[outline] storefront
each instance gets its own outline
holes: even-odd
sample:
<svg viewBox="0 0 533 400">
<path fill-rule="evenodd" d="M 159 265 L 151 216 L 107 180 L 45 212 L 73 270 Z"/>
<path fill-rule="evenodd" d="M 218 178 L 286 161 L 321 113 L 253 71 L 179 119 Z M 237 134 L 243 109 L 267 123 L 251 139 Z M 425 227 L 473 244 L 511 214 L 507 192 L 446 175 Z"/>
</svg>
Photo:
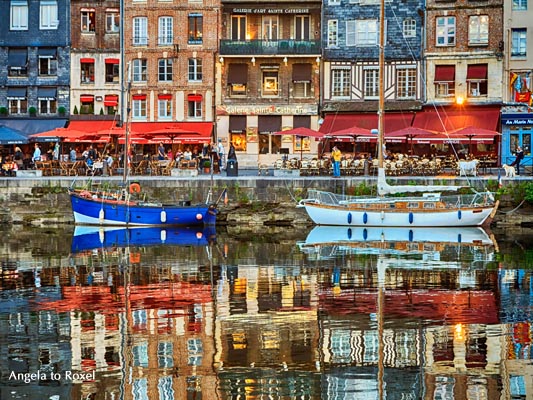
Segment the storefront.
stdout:
<svg viewBox="0 0 533 400">
<path fill-rule="evenodd" d="M 518 146 L 522 148 L 525 156 L 522 162 L 525 165 L 532 165 L 531 150 L 531 139 L 533 132 L 533 113 L 502 112 L 501 118 L 502 120 L 502 134 L 501 161 L 502 164 L 509 164 L 513 162 L 515 158 L 515 153 Z"/>
</svg>

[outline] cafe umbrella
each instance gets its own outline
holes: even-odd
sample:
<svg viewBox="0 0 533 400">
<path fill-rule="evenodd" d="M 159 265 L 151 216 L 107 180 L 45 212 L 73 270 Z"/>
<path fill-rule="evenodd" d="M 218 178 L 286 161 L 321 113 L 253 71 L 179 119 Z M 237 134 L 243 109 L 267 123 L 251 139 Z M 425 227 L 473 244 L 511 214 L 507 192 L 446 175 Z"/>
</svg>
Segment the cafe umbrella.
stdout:
<svg viewBox="0 0 533 400">
<path fill-rule="evenodd" d="M 3 125 L 0 125 L 0 145 L 24 144 L 28 143 L 28 139 L 22 132 L 12 128 L 7 127 Z"/>
</svg>

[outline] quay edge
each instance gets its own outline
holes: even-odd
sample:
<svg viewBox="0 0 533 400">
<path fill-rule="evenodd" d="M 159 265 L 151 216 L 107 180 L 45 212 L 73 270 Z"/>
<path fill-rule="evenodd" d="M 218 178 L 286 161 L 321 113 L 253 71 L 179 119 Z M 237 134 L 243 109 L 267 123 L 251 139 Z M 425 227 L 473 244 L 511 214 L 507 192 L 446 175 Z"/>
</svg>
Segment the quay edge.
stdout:
<svg viewBox="0 0 533 400">
<path fill-rule="evenodd" d="M 311 188 L 342 193 L 348 188 L 364 185 L 372 186 L 375 182 L 374 178 L 367 176 L 345 177 L 334 179 L 328 176 L 308 177 L 251 176 L 230 177 L 219 174 L 212 176 L 202 175 L 195 177 L 163 177 L 139 176 L 132 179 L 140 184 L 147 197 L 164 202 L 172 202 L 182 200 L 200 202 L 205 199 L 211 189 L 214 201 L 219 200 L 219 224 L 234 225 L 312 225 L 304 210 L 295 207 L 297 202 L 305 196 L 307 189 Z M 90 182 L 103 187 L 107 185 L 115 187 L 121 183 L 121 177 L 59 177 L 13 178 L 0 178 L 0 222 L 29 225 L 72 224 L 73 222 L 67 188 L 73 185 L 82 186 Z M 391 184 L 446 185 L 473 185 L 479 190 L 484 190 L 489 182 L 498 180 L 496 176 L 484 176 L 467 179 L 451 177 L 394 177 L 388 178 Z M 501 211 L 495 215 L 493 225 L 502 226 L 525 225 L 533 226 L 533 215 L 518 213 L 510 215 Z M 224 188 L 228 189 L 227 203 L 220 196 Z M 507 206 L 503 202 L 501 210 Z"/>
</svg>

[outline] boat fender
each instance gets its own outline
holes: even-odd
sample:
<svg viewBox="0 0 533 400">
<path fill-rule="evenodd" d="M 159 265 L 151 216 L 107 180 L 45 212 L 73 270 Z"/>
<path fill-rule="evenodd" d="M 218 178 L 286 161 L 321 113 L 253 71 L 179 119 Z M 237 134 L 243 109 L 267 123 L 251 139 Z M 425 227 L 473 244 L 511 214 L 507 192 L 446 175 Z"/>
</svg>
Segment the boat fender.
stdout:
<svg viewBox="0 0 533 400">
<path fill-rule="evenodd" d="M 198 220 L 202 220 L 203 216 L 201 213 L 197 213 L 196 215 L 196 219 Z"/>
<path fill-rule="evenodd" d="M 351 224 L 352 222 L 352 214 L 350 213 L 348 213 L 347 220 L 348 224 Z"/>
<path fill-rule="evenodd" d="M 99 212 L 99 220 L 102 221 L 103 221 L 105 217 L 105 213 L 103 209 L 102 208 Z"/>
<path fill-rule="evenodd" d="M 366 228 L 364 228 L 363 233 L 363 238 L 366 242 L 368 236 L 368 232 Z"/>
<path fill-rule="evenodd" d="M 347 233 L 348 239 L 351 239 L 352 237 L 352 229 L 350 228 L 349 227 Z"/>
<path fill-rule="evenodd" d="M 141 192 L 141 186 L 137 183 L 133 183 L 129 185 L 129 192 L 130 194 L 139 193 Z"/>
<path fill-rule="evenodd" d="M 162 229 L 160 233 L 160 239 L 162 243 L 166 242 L 167 233 L 166 230 Z"/>
<path fill-rule="evenodd" d="M 211 215 L 215 215 L 217 214 L 216 207 L 214 205 L 210 205 L 208 208 L 208 213 Z"/>
<path fill-rule="evenodd" d="M 99 231 L 99 236 L 100 244 L 103 244 L 105 239 L 105 232 L 103 228 L 100 228 Z"/>
<path fill-rule="evenodd" d="M 198 240 L 202 239 L 203 235 L 203 233 L 201 232 L 197 232 L 196 235 L 196 237 Z"/>
<path fill-rule="evenodd" d="M 166 211 L 162 210 L 160 214 L 160 219 L 162 223 L 163 221 L 163 223 L 167 221 L 167 216 Z"/>
<path fill-rule="evenodd" d="M 460 243 L 462 242 L 462 236 L 459 232 L 458 237 L 458 241 L 457 239 L 458 243 Z"/>
<path fill-rule="evenodd" d="M 368 216 L 366 212 L 363 214 L 363 222 L 365 225 L 368 221 Z"/>
<path fill-rule="evenodd" d="M 385 215 L 384 211 L 381 211 L 381 220 L 383 221 L 385 217 Z"/>
<path fill-rule="evenodd" d="M 460 221 L 462 217 L 462 213 L 461 210 L 458 210 L 458 218 Z"/>
<path fill-rule="evenodd" d="M 412 230 L 409 230 L 409 242 L 412 242 L 413 240 L 414 234 Z"/>
<path fill-rule="evenodd" d="M 409 215 L 409 223 L 412 224 L 414 220 L 414 216 L 412 212 L 410 212 Z"/>
</svg>

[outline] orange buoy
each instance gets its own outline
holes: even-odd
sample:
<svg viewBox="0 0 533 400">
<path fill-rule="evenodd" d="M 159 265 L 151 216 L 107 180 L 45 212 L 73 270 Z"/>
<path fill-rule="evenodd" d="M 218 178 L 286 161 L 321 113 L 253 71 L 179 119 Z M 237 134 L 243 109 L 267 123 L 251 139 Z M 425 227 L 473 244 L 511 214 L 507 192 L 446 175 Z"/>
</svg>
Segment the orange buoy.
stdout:
<svg viewBox="0 0 533 400">
<path fill-rule="evenodd" d="M 136 193 L 140 193 L 141 191 L 141 186 L 137 183 L 132 183 L 131 185 L 130 183 L 129 190 L 130 194 Z"/>
</svg>

